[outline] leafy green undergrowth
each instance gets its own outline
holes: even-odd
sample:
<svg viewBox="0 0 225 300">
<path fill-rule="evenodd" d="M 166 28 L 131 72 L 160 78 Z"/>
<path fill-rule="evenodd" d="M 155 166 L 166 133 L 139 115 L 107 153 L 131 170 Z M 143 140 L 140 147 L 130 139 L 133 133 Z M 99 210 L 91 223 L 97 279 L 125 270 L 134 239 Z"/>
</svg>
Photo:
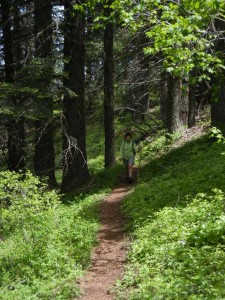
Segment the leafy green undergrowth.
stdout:
<svg viewBox="0 0 225 300">
<path fill-rule="evenodd" d="M 100 199 L 105 195 L 105 190 L 100 190 L 85 196 L 74 196 L 70 195 L 70 204 L 64 205 L 55 191 L 47 191 L 43 185 L 34 177 L 29 172 L 26 176 L 26 179 L 21 180 L 21 175 L 8 172 L 0 172 L 0 299 L 14 300 L 27 299 L 71 299 L 78 295 L 79 291 L 76 280 L 82 276 L 84 269 L 88 266 L 91 250 L 96 242 L 96 233 L 99 227 L 98 213 L 99 203 Z"/>
<path fill-rule="evenodd" d="M 224 278 L 225 268 L 225 198 L 224 194 L 225 188 L 225 148 L 224 144 L 211 143 L 206 136 L 197 140 L 190 142 L 179 148 L 175 149 L 164 155 L 154 159 L 146 166 L 141 175 L 141 180 L 131 195 L 124 201 L 123 208 L 128 218 L 128 229 L 132 232 L 133 240 L 129 255 L 129 261 L 123 280 L 117 284 L 117 299 L 147 300 L 158 299 L 225 299 L 225 282 Z"/>
<path fill-rule="evenodd" d="M 94 181 L 97 185 L 97 189 L 102 188 L 107 190 L 108 191 L 110 190 L 119 182 L 121 174 L 123 171 L 123 165 L 120 163 L 116 163 L 114 167 L 105 169 L 104 166 L 104 158 L 103 156 L 99 156 L 97 157 L 89 160 L 89 169 Z"/>
</svg>

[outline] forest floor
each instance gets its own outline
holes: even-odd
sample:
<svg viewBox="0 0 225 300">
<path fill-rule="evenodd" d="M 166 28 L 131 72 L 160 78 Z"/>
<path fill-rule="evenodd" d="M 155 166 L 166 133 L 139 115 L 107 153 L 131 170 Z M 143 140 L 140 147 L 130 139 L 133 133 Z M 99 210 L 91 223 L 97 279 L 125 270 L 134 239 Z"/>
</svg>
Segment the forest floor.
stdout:
<svg viewBox="0 0 225 300">
<path fill-rule="evenodd" d="M 90 267 L 85 277 L 80 282 L 80 286 L 82 295 L 78 300 L 113 300 L 113 295 L 112 288 L 118 279 L 121 279 L 126 259 L 126 252 L 128 239 L 124 232 L 124 227 L 125 219 L 120 210 L 120 205 L 125 196 L 127 196 L 131 191 L 131 187 L 125 184 L 120 184 L 102 201 L 100 209 L 100 214 L 101 228 L 98 235 L 98 245 L 94 250 L 92 255 Z"/>
</svg>

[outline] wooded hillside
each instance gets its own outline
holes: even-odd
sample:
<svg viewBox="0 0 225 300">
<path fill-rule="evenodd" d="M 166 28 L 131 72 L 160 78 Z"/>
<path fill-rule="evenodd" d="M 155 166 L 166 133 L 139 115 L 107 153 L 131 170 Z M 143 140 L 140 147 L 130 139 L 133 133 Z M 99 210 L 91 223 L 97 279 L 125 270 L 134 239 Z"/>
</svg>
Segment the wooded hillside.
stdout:
<svg viewBox="0 0 225 300">
<path fill-rule="evenodd" d="M 170 133 L 181 131 L 185 128 L 195 126 L 207 106 L 211 104 L 211 121 L 213 126 L 223 129 L 225 116 L 224 91 L 224 0 L 191 1 L 122 1 L 39 1 L 3 1 L 1 3 L 1 49 L 0 56 L 1 98 L 1 167 L 12 171 L 31 170 L 42 178 L 47 178 L 50 187 L 57 187 L 56 170 L 62 170 L 62 192 L 69 191 L 87 184 L 90 180 L 86 144 L 86 123 L 98 123 L 105 127 L 105 167 L 114 166 L 115 160 L 115 118 L 129 118 L 131 126 L 126 129 L 148 135 L 164 127 Z"/>
<path fill-rule="evenodd" d="M 225 134 L 225 0 L 4 0 L 0 0 L 0 300 L 58 299 L 105 300 L 132 300 L 185 299 L 190 300 L 225 299 L 225 212 L 225 174 L 224 170 Z M 127 132 L 131 142 L 132 162 L 119 155 L 119 149 Z M 82 291 L 82 278 L 90 265 L 91 276 L 83 278 L 89 292 Z M 135 159 L 138 182 L 132 182 L 132 166 Z M 122 161 L 126 166 L 126 180 Z M 120 281 L 114 282 L 120 274 Z"/>
</svg>

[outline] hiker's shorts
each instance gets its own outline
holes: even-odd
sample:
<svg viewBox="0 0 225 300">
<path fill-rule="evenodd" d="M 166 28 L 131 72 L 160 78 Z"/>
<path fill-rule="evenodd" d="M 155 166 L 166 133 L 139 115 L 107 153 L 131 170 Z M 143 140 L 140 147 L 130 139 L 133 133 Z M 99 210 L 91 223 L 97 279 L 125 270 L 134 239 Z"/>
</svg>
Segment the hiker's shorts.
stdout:
<svg viewBox="0 0 225 300">
<path fill-rule="evenodd" d="M 127 165 L 134 165 L 134 157 L 133 157 L 129 159 L 128 160 L 124 158 L 123 157 L 123 162 L 126 168 L 127 167 L 129 166 Z"/>
</svg>

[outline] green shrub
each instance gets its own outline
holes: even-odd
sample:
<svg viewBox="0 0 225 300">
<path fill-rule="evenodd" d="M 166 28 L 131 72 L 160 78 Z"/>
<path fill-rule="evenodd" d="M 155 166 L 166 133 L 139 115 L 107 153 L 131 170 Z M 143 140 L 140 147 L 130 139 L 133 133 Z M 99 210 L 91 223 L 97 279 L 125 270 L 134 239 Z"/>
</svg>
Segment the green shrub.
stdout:
<svg viewBox="0 0 225 300">
<path fill-rule="evenodd" d="M 224 143 L 225 141 L 224 135 L 223 134 L 220 129 L 216 128 L 217 127 L 212 127 L 210 130 L 209 138 L 213 141 L 214 141 L 218 143 L 222 143 L 220 142 Z"/>
<path fill-rule="evenodd" d="M 65 205 L 61 203 L 59 196 L 55 191 L 47 191 L 44 185 L 40 183 L 38 179 L 27 173 L 25 178 L 19 174 L 7 172 L 2 172 L 0 175 L 0 226 L 1 230 L 0 253 L 0 299 L 70 299 L 78 294 L 79 290 L 76 284 L 76 279 L 80 277 L 88 264 L 91 250 L 96 241 L 95 236 L 98 229 L 98 203 L 104 194 L 99 194 L 87 196 L 84 200 L 74 199 L 74 203 L 69 205 Z"/>
<path fill-rule="evenodd" d="M 208 196 L 204 194 L 200 194 L 195 197 L 191 203 L 184 208 L 165 208 L 156 214 L 156 218 L 151 222 L 140 228 L 135 233 L 137 240 L 133 243 L 131 253 L 129 258 L 131 265 L 132 275 L 135 267 L 136 277 L 131 276 L 127 281 L 129 286 L 133 286 L 137 285 L 137 289 L 133 289 L 129 295 L 129 299 L 221 299 L 225 297 L 224 281 L 225 263 L 225 201 L 224 194 L 220 191 L 215 190 L 212 196 Z"/>
</svg>

